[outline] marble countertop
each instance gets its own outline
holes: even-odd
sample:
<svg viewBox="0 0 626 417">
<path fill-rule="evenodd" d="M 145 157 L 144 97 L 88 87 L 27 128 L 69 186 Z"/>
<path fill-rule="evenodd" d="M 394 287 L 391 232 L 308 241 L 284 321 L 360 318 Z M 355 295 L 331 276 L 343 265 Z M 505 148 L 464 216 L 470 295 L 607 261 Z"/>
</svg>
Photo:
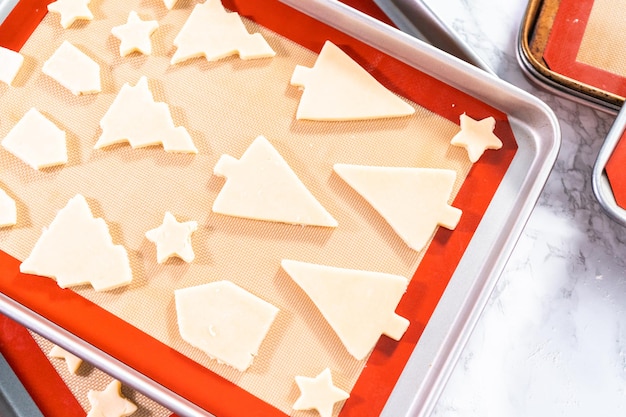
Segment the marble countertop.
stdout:
<svg viewBox="0 0 626 417">
<path fill-rule="evenodd" d="M 521 0 L 426 0 L 431 9 L 483 58 L 501 78 L 539 97 L 555 111 L 562 129 L 562 145 L 555 167 L 514 251 L 433 413 L 433 417 L 484 417 L 625 416 L 626 409 L 626 230 L 606 216 L 595 199 L 591 184 L 592 168 L 600 147 L 616 116 L 556 96 L 532 84 L 524 75 L 516 59 L 517 35 L 528 2 Z"/>
</svg>

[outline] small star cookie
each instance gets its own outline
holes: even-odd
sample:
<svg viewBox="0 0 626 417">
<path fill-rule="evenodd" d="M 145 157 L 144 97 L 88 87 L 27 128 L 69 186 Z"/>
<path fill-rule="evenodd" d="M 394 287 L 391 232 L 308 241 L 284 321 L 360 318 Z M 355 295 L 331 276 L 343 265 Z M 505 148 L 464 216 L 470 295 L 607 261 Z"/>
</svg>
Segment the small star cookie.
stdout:
<svg viewBox="0 0 626 417">
<path fill-rule="evenodd" d="M 162 263 L 172 256 L 178 256 L 186 262 L 192 262 L 195 257 L 191 243 L 191 234 L 197 230 L 197 222 L 191 221 L 179 223 L 170 212 L 166 212 L 161 226 L 145 233 L 146 238 L 157 245 L 157 262 Z"/>
<path fill-rule="evenodd" d="M 93 15 L 88 6 L 90 0 L 58 0 L 51 3 L 47 6 L 49 12 L 59 13 L 61 17 L 61 24 L 64 29 L 66 29 L 72 25 L 76 20 L 93 20 Z"/>
<path fill-rule="evenodd" d="M 488 148 L 496 150 L 502 148 L 502 142 L 493 132 L 495 125 L 495 119 L 490 117 L 477 121 L 463 113 L 460 117 L 460 123 L 461 131 L 454 136 L 451 141 L 452 145 L 466 148 L 470 161 L 474 164 Z"/>
<path fill-rule="evenodd" d="M 54 345 L 48 354 L 49 357 L 56 358 L 64 359 L 66 363 L 68 370 L 71 374 L 76 374 L 76 373 L 82 362 L 82 359 L 67 351 L 59 346 Z"/>
<path fill-rule="evenodd" d="M 121 41 L 120 48 L 120 56 L 124 57 L 135 51 L 137 51 L 145 55 L 151 55 L 152 47 L 150 37 L 155 30 L 159 27 L 158 22 L 153 20 L 147 21 L 143 21 L 135 11 L 131 11 L 128 16 L 127 24 L 113 27 L 111 33 Z"/>
<path fill-rule="evenodd" d="M 103 391 L 90 390 L 87 395 L 91 408 L 86 417 L 122 417 L 129 416 L 137 410 L 137 406 L 122 396 L 121 391 L 121 383 L 117 380 L 112 380 Z"/>
<path fill-rule="evenodd" d="M 332 417 L 334 404 L 345 399 L 349 398 L 349 394 L 333 385 L 331 371 L 327 368 L 314 378 L 300 376 L 296 376 L 295 380 L 301 392 L 301 394 L 292 407 L 295 410 L 307 410 L 316 409 L 319 413 L 321 417 Z"/>
</svg>

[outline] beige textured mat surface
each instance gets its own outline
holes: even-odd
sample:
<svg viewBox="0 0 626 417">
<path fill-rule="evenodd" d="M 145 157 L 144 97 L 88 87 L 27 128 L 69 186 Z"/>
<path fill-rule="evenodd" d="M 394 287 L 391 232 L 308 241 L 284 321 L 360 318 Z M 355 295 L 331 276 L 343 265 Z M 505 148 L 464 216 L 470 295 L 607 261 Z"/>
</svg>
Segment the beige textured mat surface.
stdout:
<svg viewBox="0 0 626 417">
<path fill-rule="evenodd" d="M 626 56 L 624 52 L 626 48 L 626 35 L 622 29 L 622 25 L 626 20 L 626 2 L 622 1 L 600 0 L 594 0 L 593 5 L 576 60 L 621 76 L 626 76 Z"/>
</svg>

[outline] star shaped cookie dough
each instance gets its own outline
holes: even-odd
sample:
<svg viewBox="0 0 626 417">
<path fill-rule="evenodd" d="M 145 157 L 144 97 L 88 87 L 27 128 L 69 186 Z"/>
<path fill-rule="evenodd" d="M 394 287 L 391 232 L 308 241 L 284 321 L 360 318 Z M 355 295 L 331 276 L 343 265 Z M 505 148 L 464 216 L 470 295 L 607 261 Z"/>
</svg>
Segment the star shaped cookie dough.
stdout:
<svg viewBox="0 0 626 417">
<path fill-rule="evenodd" d="M 127 24 L 113 27 L 111 33 L 121 41 L 120 48 L 120 56 L 124 57 L 132 52 L 137 51 L 145 55 L 150 55 L 152 50 L 152 46 L 150 38 L 151 34 L 159 27 L 158 22 L 153 20 L 149 21 L 143 21 L 135 11 L 131 11 L 128 16 Z"/>
<path fill-rule="evenodd" d="M 463 113 L 460 117 L 460 123 L 461 131 L 454 136 L 451 141 L 452 145 L 466 148 L 470 161 L 474 164 L 488 148 L 496 150 L 502 148 L 502 142 L 493 132 L 495 125 L 495 119 L 490 117 L 477 121 Z"/>
<path fill-rule="evenodd" d="M 71 374 L 76 374 L 76 373 L 82 362 L 82 359 L 67 351 L 59 346 L 54 345 L 48 354 L 49 357 L 56 358 L 64 359 L 66 363 L 68 370 Z"/>
<path fill-rule="evenodd" d="M 172 256 L 178 256 L 186 262 L 191 262 L 195 257 L 191 243 L 191 234 L 197 230 L 197 222 L 191 221 L 179 223 L 170 212 L 166 212 L 161 226 L 145 233 L 146 238 L 157 245 L 157 262 L 162 263 Z"/>
<path fill-rule="evenodd" d="M 93 15 L 88 6 L 90 0 L 58 0 L 51 3 L 47 6 L 49 12 L 59 13 L 61 17 L 61 24 L 64 29 L 66 29 L 72 25 L 76 20 L 93 20 Z"/>
<path fill-rule="evenodd" d="M 319 413 L 321 417 L 332 417 L 334 404 L 348 398 L 349 394 L 333 385 L 331 373 L 330 369 L 327 368 L 314 378 L 300 376 L 296 376 L 295 380 L 301 392 L 301 394 L 292 407 L 295 410 L 307 410 L 316 409 Z"/>
<path fill-rule="evenodd" d="M 86 417 L 120 417 L 129 416 L 137 410 L 137 406 L 122 396 L 121 391 L 121 383 L 117 380 L 112 380 L 103 391 L 90 390 L 87 395 L 91 406 L 91 408 Z"/>
</svg>

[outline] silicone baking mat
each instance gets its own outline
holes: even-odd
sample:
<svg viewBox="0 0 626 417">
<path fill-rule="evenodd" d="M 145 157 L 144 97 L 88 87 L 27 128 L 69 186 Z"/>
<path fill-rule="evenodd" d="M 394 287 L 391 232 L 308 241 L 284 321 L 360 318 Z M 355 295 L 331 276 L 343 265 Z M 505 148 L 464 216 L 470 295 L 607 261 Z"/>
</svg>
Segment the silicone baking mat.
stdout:
<svg viewBox="0 0 626 417">
<path fill-rule="evenodd" d="M 626 39 L 619 27 L 626 17 L 626 9 L 623 2 L 617 2 L 609 0 L 561 0 L 557 12 L 544 54 L 545 61 L 552 70 L 578 81 L 624 97 L 626 96 L 626 62 L 623 51 L 626 46 Z"/>
<path fill-rule="evenodd" d="M 0 183 L 18 203 L 18 226 L 0 233 L 0 247 L 3 253 L 0 291 L 217 416 L 307 414 L 290 410 L 299 393 L 292 379 L 296 375 L 313 375 L 330 366 L 336 384 L 351 393 L 339 415 L 378 416 L 516 151 L 515 141 L 505 114 L 278 2 L 225 2 L 225 6 L 244 15 L 249 31 L 261 31 L 278 53 L 272 60 L 246 62 L 233 58 L 210 64 L 199 58 L 177 66 L 169 66 L 173 40 L 194 5 L 183 1 L 170 13 L 157 1 L 95 3 L 93 20 L 62 30 L 55 15 L 47 15 L 21 49 L 27 61 L 14 86 L 0 91 L 0 137 L 4 135 L 29 107 L 35 106 L 68 132 L 70 162 L 64 167 L 35 172 L 3 150 Z M 352 359 L 309 301 L 278 267 L 283 257 L 344 267 L 396 273 L 413 278 L 396 312 L 412 322 L 399 343 L 383 337 L 366 362 Z M 333 230 L 256 222 L 210 214 L 211 202 L 224 182 L 211 176 L 212 166 L 223 152 L 238 157 L 259 133 L 269 138 L 312 192 L 337 219 L 341 227 Z M 455 231 L 439 230 L 427 250 L 419 254 L 407 248 L 374 211 L 331 172 L 335 162 L 381 165 L 449 168 L 458 171 L 453 204 L 465 213 Z M 50 279 L 18 274 L 19 264 L 54 215 L 78 191 L 87 197 L 94 214 L 107 220 L 115 242 L 129 249 L 135 279 L 129 287 L 101 294 L 84 287 L 63 291 Z M 177 333 L 173 290 L 226 278 L 276 305 L 281 311 L 251 368 L 243 374 L 219 364 L 187 345 Z M 338 123 L 296 122 L 294 116 L 300 92 L 288 83 L 295 64 L 311 66 L 326 39 L 333 41 L 389 88 L 414 103 L 417 115 L 406 119 Z M 148 76 L 156 100 L 169 103 L 175 122 L 188 128 L 200 151 L 198 155 L 168 155 L 159 147 L 135 150 L 124 144 L 95 152 L 92 148 L 99 133 L 98 123 L 124 81 L 134 84 L 142 74 Z M 95 96 L 74 97 L 40 72 L 41 65 L 66 38 L 98 61 L 103 71 L 103 92 Z M 157 266 L 154 247 L 143 238 L 144 232 L 158 225 L 167 209 L 183 220 L 199 220 L 200 228 L 193 236 L 197 259 L 189 265 L 173 260 Z M 472 167 L 464 150 L 449 146 L 449 140 L 458 130 L 459 115 L 465 111 L 473 118 L 496 117 L 496 133 L 504 142 L 503 150 L 488 152 Z M 132 8 L 144 18 L 157 19 L 161 26 L 153 36 L 154 55 L 120 58 L 109 28 L 122 23 Z"/>
</svg>

